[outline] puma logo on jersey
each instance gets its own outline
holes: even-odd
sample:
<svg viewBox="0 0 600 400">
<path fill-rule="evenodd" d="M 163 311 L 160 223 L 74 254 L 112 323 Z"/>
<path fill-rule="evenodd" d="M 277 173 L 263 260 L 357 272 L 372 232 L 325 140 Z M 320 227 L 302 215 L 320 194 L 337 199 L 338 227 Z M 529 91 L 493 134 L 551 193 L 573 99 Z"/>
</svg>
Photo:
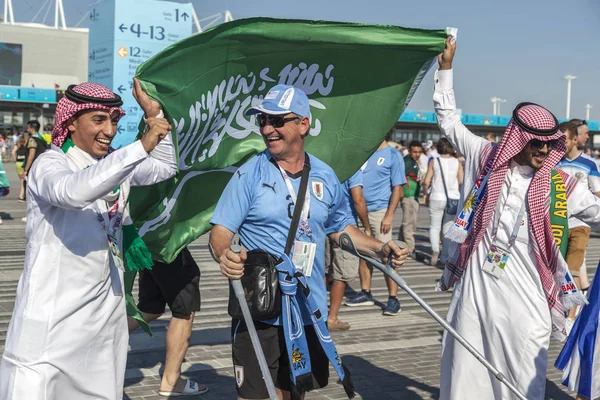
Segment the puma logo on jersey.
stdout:
<svg viewBox="0 0 600 400">
<path fill-rule="evenodd" d="M 247 174 L 245 173 L 240 173 L 240 171 L 238 170 L 235 172 L 237 173 L 239 178 L 243 177 L 241 176 Z"/>
<path fill-rule="evenodd" d="M 265 183 L 262 184 L 262 187 L 266 187 L 272 189 L 274 193 L 276 193 L 275 186 L 276 182 L 274 182 L 272 186 Z"/>
</svg>

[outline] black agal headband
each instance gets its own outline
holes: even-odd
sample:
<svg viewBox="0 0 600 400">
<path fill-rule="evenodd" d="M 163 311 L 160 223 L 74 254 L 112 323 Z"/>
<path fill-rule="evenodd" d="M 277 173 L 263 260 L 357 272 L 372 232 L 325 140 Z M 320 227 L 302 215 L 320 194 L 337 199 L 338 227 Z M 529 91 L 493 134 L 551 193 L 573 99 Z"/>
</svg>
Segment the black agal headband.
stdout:
<svg viewBox="0 0 600 400">
<path fill-rule="evenodd" d="M 76 85 L 72 84 L 66 89 L 65 95 L 68 99 L 76 103 L 82 104 L 85 103 L 91 103 L 103 105 L 107 107 L 120 107 L 123 103 L 123 102 L 120 96 L 114 93 L 115 98 L 104 98 L 89 96 L 79 93 L 73 90 Z"/>
<path fill-rule="evenodd" d="M 543 107 L 537 104 L 529 102 L 522 102 L 517 105 L 513 111 L 513 119 L 517 125 L 527 132 L 535 135 L 542 136 L 550 136 L 558 132 L 558 128 L 559 124 L 555 116 L 549 111 Z M 544 129 L 534 127 L 529 125 L 520 118 L 518 112 L 522 107 L 531 105 L 536 106 L 548 111 L 552 116 L 554 120 L 554 125 L 552 128 Z"/>
</svg>

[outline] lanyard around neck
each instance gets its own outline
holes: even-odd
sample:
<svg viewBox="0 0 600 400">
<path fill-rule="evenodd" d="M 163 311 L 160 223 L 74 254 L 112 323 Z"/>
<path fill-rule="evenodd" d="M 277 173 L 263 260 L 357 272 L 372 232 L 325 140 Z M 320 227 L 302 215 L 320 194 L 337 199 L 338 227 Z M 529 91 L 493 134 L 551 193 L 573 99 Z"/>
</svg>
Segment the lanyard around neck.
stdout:
<svg viewBox="0 0 600 400">
<path fill-rule="evenodd" d="M 284 169 L 278 164 L 277 165 L 281 173 L 289 193 L 294 203 L 297 204 L 297 195 L 289 177 Z M 302 210 L 300 217 L 301 222 L 307 221 L 310 208 L 310 193 L 307 189 L 306 192 L 303 205 Z"/>
<path fill-rule="evenodd" d="M 521 205 L 515 224 L 512 230 L 508 245 L 509 248 L 515 244 L 517 236 L 518 236 L 518 232 L 521 226 L 521 222 L 523 219 L 525 214 L 526 208 L 525 204 L 526 198 L 525 198 Z M 500 221 L 500 216 L 497 222 L 493 225 L 495 225 L 493 229 L 492 238 L 496 238 Z"/>
<path fill-rule="evenodd" d="M 302 172 L 299 190 L 300 196 L 304 195 L 304 199 L 300 199 L 300 203 L 303 203 L 300 210 L 296 193 L 287 174 L 276 161 L 274 158 L 271 159 L 278 168 L 283 178 L 291 198 L 293 199 L 295 207 L 286 243 L 285 253 L 289 255 L 293 246 L 296 233 L 301 219 L 303 220 L 305 226 L 309 225 L 307 223 L 310 205 L 310 194 L 307 189 L 309 174 L 311 168 L 309 156 L 305 152 L 305 159 Z"/>
</svg>

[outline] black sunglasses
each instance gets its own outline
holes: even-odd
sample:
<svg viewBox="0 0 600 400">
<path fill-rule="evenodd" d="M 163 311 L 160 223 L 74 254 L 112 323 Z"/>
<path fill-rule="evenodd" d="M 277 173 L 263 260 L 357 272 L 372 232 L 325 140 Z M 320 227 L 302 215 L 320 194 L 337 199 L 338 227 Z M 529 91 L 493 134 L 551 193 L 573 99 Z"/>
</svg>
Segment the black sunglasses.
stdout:
<svg viewBox="0 0 600 400">
<path fill-rule="evenodd" d="M 581 126 L 586 125 L 587 127 L 587 122 L 586 120 L 582 120 L 580 123 L 576 124 L 576 128 L 580 127 Z"/>
<path fill-rule="evenodd" d="M 536 152 L 541 150 L 544 146 L 545 145 L 547 145 L 548 151 L 550 151 L 557 147 L 558 143 L 558 140 L 543 141 L 536 139 L 532 139 L 529 143 L 532 151 Z"/>
<path fill-rule="evenodd" d="M 299 120 L 301 118 L 297 116 L 285 118 L 279 115 L 271 115 L 262 113 L 257 115 L 258 124 L 261 128 L 266 126 L 268 122 L 271 125 L 275 128 L 280 128 L 284 126 L 288 122 L 295 120 Z"/>
</svg>

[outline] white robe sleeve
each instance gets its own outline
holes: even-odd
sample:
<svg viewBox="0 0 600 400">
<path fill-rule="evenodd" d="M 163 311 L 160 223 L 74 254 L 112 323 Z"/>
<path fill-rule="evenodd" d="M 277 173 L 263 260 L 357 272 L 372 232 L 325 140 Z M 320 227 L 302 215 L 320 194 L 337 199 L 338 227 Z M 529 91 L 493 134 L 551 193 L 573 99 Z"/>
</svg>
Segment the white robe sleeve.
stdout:
<svg viewBox="0 0 600 400">
<path fill-rule="evenodd" d="M 456 150 L 467 159 L 478 159 L 483 148 L 490 142 L 485 139 L 474 134 L 470 131 L 462 124 L 460 116 L 457 111 L 455 97 L 453 89 L 453 70 L 437 70 L 434 76 L 434 90 L 433 101 L 439 127 L 445 137 L 449 140 Z"/>
<path fill-rule="evenodd" d="M 32 166 L 27 186 L 29 191 L 36 197 L 45 201 L 56 207 L 68 209 L 81 209 L 91 204 L 109 193 L 125 181 L 138 165 L 149 157 L 140 142 L 137 141 L 119 150 L 114 152 L 90 167 L 76 172 L 69 167 L 66 157 L 58 150 L 50 150 L 41 155 Z"/>
<path fill-rule="evenodd" d="M 600 231 L 600 198 L 590 191 L 586 186 L 577 183 L 567 202 L 567 210 L 570 217 L 574 217 L 589 225 L 593 231 Z"/>
<path fill-rule="evenodd" d="M 131 184 L 134 186 L 144 186 L 157 183 L 173 177 L 177 171 L 177 163 L 174 146 L 171 132 L 154 148 L 149 157 L 137 166 L 132 176 Z"/>
</svg>

